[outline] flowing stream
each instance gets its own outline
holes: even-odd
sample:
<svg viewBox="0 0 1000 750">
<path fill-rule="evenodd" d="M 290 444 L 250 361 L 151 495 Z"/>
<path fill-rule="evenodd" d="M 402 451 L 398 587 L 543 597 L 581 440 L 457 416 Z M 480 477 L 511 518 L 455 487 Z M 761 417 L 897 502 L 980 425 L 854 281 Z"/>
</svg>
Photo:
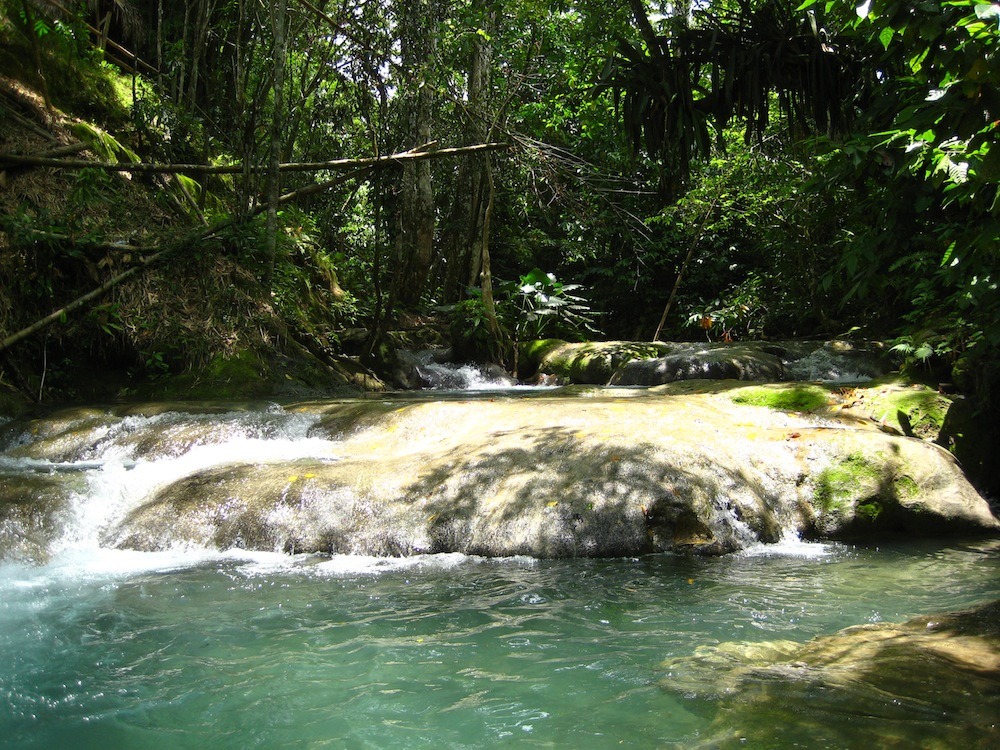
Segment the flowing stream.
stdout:
<svg viewBox="0 0 1000 750">
<path fill-rule="evenodd" d="M 8 431 L 0 463 L 0 481 L 51 480 L 70 500 L 58 518 L 61 529 L 44 562 L 0 561 L 0 748 L 260 748 L 699 747 L 721 731 L 739 731 L 740 711 L 728 710 L 721 730 L 717 718 L 726 692 L 684 691 L 665 662 L 689 656 L 705 646 L 808 640 L 852 625 L 899 620 L 1000 598 L 1000 547 L 992 543 L 898 543 L 866 547 L 786 541 L 716 558 L 661 555 L 605 560 L 488 559 L 452 554 L 394 558 L 300 555 L 192 548 L 139 552 L 103 548 L 101 533 L 158 487 L 200 469 L 235 461 L 311 458 L 338 461 L 337 442 L 312 436 L 315 415 L 272 407 L 192 413 L 170 409 L 107 419 L 97 412 L 81 414 L 78 427 L 48 446 L 45 458 L 26 454 L 43 435 Z M 904 747 L 918 746 L 929 725 L 948 728 L 948 711 L 908 704 L 891 716 Z M 832 710 L 827 719 L 849 732 L 858 718 L 873 715 L 872 696 L 861 693 Z M 805 713 L 817 697 L 806 691 L 798 699 Z M 899 707 L 898 697 L 884 694 L 876 700 Z M 864 724 L 857 725 L 857 741 L 865 743 Z"/>
</svg>

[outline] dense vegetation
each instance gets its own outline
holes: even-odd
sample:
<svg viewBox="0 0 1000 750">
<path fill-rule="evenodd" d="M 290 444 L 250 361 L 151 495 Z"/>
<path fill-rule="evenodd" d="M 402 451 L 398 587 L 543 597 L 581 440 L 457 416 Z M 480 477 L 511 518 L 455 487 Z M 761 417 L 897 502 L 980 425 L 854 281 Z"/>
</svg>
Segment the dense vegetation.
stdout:
<svg viewBox="0 0 1000 750">
<path fill-rule="evenodd" d="M 236 367 L 300 376 L 305 357 L 356 381 L 365 373 L 345 353 L 384 376 L 392 371 L 392 345 L 448 331 L 458 352 L 513 364 L 514 341 L 545 336 L 728 339 L 847 334 L 890 338 L 908 361 L 989 401 L 1000 383 L 1000 299 L 998 295 L 1000 130 L 1000 6 L 981 0 L 912 3 L 721 0 L 704 4 L 465 0 L 273 0 L 157 0 L 4 0 L 0 5 L 0 150 L 5 153 L 0 244 L 0 334 L 9 336 L 98 286 L 112 282 L 106 293 L 30 335 L 1 345 L 2 379 L 35 396 L 78 391 L 84 361 L 134 382 L 187 374 L 195 388 L 205 372 L 226 380 Z M 11 153 L 188 167 L 150 171 L 11 162 Z M 407 158 L 381 163 L 319 164 L 406 152 Z M 449 155 L 446 149 L 492 143 L 495 149 Z"/>
</svg>

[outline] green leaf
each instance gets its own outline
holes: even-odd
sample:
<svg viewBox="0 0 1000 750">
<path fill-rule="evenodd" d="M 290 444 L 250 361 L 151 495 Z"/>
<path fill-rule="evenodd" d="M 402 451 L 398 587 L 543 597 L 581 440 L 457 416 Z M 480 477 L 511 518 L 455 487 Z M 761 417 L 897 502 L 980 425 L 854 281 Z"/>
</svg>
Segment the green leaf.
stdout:
<svg viewBox="0 0 1000 750">
<path fill-rule="evenodd" d="M 878 37 L 884 48 L 887 50 L 891 43 L 895 35 L 895 28 L 887 27 L 880 32 Z"/>
<path fill-rule="evenodd" d="M 946 250 L 940 262 L 940 267 L 945 267 L 950 262 L 953 255 L 957 243 L 953 241 Z"/>
</svg>

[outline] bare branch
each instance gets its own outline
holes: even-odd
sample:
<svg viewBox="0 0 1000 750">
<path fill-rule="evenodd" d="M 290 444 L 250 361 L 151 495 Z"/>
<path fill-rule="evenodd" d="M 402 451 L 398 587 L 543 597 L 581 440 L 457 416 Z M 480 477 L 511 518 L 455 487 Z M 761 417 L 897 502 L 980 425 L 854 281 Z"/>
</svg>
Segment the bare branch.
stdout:
<svg viewBox="0 0 1000 750">
<path fill-rule="evenodd" d="M 254 165 L 246 169 L 241 164 L 223 165 L 110 162 L 101 162 L 78 159 L 61 159 L 30 155 L 0 154 L 0 164 L 31 166 L 71 170 L 94 169 L 111 172 L 205 174 L 242 174 L 246 171 L 257 173 L 266 171 L 267 167 Z M 279 170 L 283 172 L 339 171 L 370 167 L 382 167 L 390 164 L 415 160 L 433 159 L 506 149 L 511 148 L 509 143 L 486 143 L 469 146 L 433 150 L 425 146 L 384 156 L 314 162 L 279 163 Z"/>
</svg>

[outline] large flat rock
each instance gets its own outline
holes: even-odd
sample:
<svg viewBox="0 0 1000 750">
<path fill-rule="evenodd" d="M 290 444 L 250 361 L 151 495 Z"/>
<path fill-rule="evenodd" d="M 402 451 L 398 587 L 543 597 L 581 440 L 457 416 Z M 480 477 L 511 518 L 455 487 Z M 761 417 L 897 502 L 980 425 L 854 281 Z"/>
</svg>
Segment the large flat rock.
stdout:
<svg viewBox="0 0 1000 750">
<path fill-rule="evenodd" d="M 793 531 L 812 537 L 877 537 L 881 535 L 996 534 L 1000 524 L 945 450 L 922 440 L 888 434 L 871 421 L 841 414 L 817 387 L 775 385 L 748 391 L 736 382 L 642 389 L 593 389 L 567 397 L 446 401 L 307 404 L 291 408 L 323 413 L 312 434 L 331 440 L 331 458 L 224 465 L 201 471 L 160 489 L 108 534 L 109 543 L 146 550 L 187 543 L 267 549 L 395 555 L 451 551 L 496 556 L 522 554 L 545 557 L 632 555 L 669 549 L 722 554 Z"/>
</svg>

